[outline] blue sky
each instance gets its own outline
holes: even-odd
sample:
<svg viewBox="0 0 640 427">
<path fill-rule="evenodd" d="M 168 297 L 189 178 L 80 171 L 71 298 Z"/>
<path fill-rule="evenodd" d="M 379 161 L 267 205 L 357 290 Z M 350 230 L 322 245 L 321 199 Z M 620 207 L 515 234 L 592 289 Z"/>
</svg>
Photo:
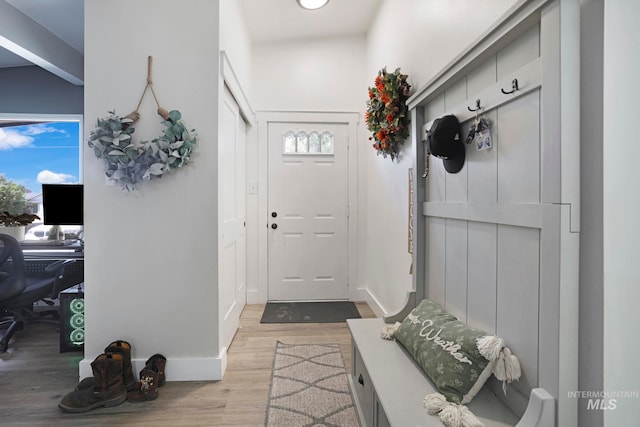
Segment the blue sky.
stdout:
<svg viewBox="0 0 640 427">
<path fill-rule="evenodd" d="M 79 122 L 49 122 L 21 126 L 7 127 L 0 127 L 0 174 L 5 176 L 9 180 L 20 184 L 35 193 L 41 193 L 41 183 L 75 183 L 80 182 L 80 155 Z"/>
</svg>

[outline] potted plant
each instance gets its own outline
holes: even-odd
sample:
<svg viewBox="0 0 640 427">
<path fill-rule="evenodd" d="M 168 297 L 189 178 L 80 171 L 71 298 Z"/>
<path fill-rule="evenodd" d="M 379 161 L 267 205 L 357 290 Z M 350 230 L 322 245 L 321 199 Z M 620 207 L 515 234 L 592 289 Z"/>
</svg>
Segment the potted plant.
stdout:
<svg viewBox="0 0 640 427">
<path fill-rule="evenodd" d="M 26 226 L 35 220 L 40 218 L 36 215 L 28 213 L 25 213 L 13 215 L 6 211 L 0 211 L 0 234 L 6 234 L 10 235 L 20 242 L 24 240 Z"/>
</svg>

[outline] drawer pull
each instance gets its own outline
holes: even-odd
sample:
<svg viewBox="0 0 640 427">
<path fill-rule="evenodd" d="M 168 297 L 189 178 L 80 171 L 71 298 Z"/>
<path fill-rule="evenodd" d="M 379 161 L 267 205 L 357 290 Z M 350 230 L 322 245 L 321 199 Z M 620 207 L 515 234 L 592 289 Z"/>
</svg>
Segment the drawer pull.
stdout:
<svg viewBox="0 0 640 427">
<path fill-rule="evenodd" d="M 359 384 L 364 386 L 364 382 L 362 374 L 360 374 L 358 378 L 358 382 Z"/>
</svg>

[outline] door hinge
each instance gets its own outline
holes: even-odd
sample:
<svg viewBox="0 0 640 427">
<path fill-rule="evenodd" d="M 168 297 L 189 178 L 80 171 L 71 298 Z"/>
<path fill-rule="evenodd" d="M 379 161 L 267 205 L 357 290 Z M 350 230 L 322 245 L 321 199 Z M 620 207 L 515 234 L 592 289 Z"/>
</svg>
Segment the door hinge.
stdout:
<svg viewBox="0 0 640 427">
<path fill-rule="evenodd" d="M 350 216 L 350 205 L 347 205 L 347 217 L 349 220 Z"/>
</svg>

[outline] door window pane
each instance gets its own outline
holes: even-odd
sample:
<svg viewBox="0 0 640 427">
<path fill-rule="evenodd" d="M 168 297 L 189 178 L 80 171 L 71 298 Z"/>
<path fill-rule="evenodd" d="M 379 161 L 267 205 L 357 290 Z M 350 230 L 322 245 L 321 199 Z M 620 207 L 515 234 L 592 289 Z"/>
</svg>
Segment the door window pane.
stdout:
<svg viewBox="0 0 640 427">
<path fill-rule="evenodd" d="M 319 132 L 314 131 L 310 133 L 309 138 L 309 153 L 314 153 L 316 154 L 321 153 L 320 141 L 320 137 L 318 133 Z"/>
<path fill-rule="evenodd" d="M 297 144 L 296 145 L 296 152 L 299 153 L 308 153 L 309 151 L 309 146 L 308 137 L 306 133 L 305 132 L 301 132 L 297 134 L 296 139 Z"/>
<path fill-rule="evenodd" d="M 321 137 L 321 152 L 324 154 L 333 154 L 334 152 L 334 140 L 333 135 L 329 132 L 324 132 Z"/>
<path fill-rule="evenodd" d="M 334 138 L 332 133 L 328 131 L 320 133 L 317 131 L 313 131 L 307 134 L 306 132 L 302 131 L 295 133 L 291 130 L 283 133 L 283 154 L 303 154 L 326 155 L 334 155 Z"/>
<path fill-rule="evenodd" d="M 284 134 L 284 143 L 283 145 L 284 149 L 284 153 L 290 154 L 291 153 L 295 153 L 296 151 L 296 141 L 293 132 L 288 132 Z"/>
</svg>

